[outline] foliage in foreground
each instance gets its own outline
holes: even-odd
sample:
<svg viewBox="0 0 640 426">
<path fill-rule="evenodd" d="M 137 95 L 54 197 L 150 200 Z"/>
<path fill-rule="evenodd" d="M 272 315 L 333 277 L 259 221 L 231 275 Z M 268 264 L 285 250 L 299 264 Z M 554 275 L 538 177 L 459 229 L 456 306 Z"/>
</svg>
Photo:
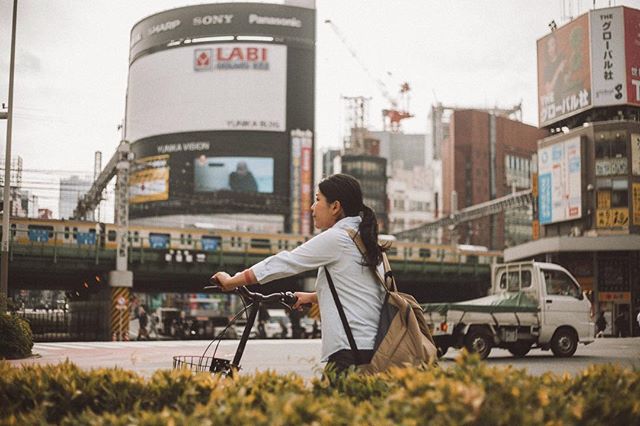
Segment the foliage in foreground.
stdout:
<svg viewBox="0 0 640 426">
<path fill-rule="evenodd" d="M 0 359 L 6 358 L 9 359 L 23 358 L 30 355 L 33 345 L 32 332 L 28 322 L 13 314 L 0 313 Z"/>
<path fill-rule="evenodd" d="M 303 424 L 335 425 L 348 424 L 404 425 L 427 424 L 502 424 L 506 425 L 559 424 L 640 424 L 640 372 L 611 365 L 592 366 L 575 376 L 547 374 L 532 376 L 518 369 L 489 366 L 476 358 L 462 355 L 453 367 L 426 369 L 406 368 L 375 376 L 350 375 L 331 384 L 326 377 L 306 381 L 296 375 L 282 375 L 266 372 L 232 378 L 224 378 L 203 373 L 193 375 L 187 371 L 158 371 L 148 381 L 132 372 L 116 369 L 83 370 L 68 362 L 59 365 L 15 367 L 0 361 L 0 424 L 34 424 L 51 423 L 69 425 L 151 425 L 161 424 L 219 425 L 270 425 Z"/>
</svg>

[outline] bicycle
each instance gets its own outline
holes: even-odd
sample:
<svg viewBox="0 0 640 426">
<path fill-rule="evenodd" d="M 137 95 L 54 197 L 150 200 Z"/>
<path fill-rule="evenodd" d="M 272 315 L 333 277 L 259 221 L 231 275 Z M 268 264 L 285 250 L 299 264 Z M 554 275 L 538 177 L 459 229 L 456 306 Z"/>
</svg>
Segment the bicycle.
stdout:
<svg viewBox="0 0 640 426">
<path fill-rule="evenodd" d="M 249 291 L 244 285 L 233 290 L 239 294 L 244 305 L 243 309 L 230 320 L 228 325 L 209 343 L 202 356 L 190 355 L 178 355 L 173 357 L 173 369 L 189 368 L 193 372 L 207 372 L 221 374 L 225 376 L 233 376 L 241 369 L 240 362 L 252 329 L 262 304 L 276 302 L 282 305 L 290 312 L 298 298 L 291 292 L 281 292 L 265 295 Z M 215 357 L 219 345 L 227 330 L 247 311 L 249 311 L 248 318 L 233 359 L 232 361 L 222 358 Z M 206 355 L 212 345 L 215 341 L 218 341 L 211 357 Z M 213 290 L 220 289 L 218 285 L 204 286 L 204 290 Z"/>
</svg>

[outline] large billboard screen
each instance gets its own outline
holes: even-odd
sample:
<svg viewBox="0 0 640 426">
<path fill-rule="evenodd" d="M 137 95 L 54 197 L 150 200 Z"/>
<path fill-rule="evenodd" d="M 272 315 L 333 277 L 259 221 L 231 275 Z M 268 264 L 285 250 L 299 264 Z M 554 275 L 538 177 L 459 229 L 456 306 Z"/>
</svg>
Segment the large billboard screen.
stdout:
<svg viewBox="0 0 640 426">
<path fill-rule="evenodd" d="M 541 127 L 572 115 L 591 106 L 591 89 L 589 39 L 589 22 L 588 15 L 586 14 L 537 41 L 539 122 Z"/>
<path fill-rule="evenodd" d="M 194 160 L 194 192 L 213 192 L 223 190 L 241 192 L 274 193 L 274 158 L 244 157 L 207 157 L 203 155 Z"/>
<path fill-rule="evenodd" d="M 548 224 L 563 221 L 577 219 L 582 216 L 581 182 L 581 141 L 579 136 L 539 149 L 538 154 L 538 208 L 540 224 Z"/>
<path fill-rule="evenodd" d="M 286 107 L 287 47 L 283 45 L 252 43 L 219 43 L 215 44 L 179 47 L 139 57 L 130 67 L 127 100 L 127 116 L 126 139 L 133 141 L 157 135 L 184 132 L 230 130 L 285 132 L 286 128 Z M 212 111 L 212 105 L 220 106 Z"/>
</svg>

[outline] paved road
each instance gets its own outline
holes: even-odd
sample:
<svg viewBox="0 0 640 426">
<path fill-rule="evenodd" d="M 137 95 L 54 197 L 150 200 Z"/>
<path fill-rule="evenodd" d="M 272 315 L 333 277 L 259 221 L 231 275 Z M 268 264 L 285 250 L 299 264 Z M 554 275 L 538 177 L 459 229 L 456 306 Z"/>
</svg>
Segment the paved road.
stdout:
<svg viewBox="0 0 640 426">
<path fill-rule="evenodd" d="M 35 356 L 27 359 L 10 361 L 13 365 L 30 364 L 54 364 L 68 359 L 83 368 L 118 367 L 135 371 L 145 376 L 149 376 L 158 369 L 171 368 L 173 355 L 202 355 L 209 341 L 145 341 L 143 342 L 80 342 L 58 343 L 35 343 L 33 351 Z M 536 375 L 549 371 L 559 374 L 566 372 L 576 374 L 591 364 L 601 364 L 612 363 L 630 367 L 640 368 L 640 338 L 631 338 L 619 339 L 608 338 L 600 339 L 588 346 L 580 345 L 574 357 L 566 359 L 557 359 L 549 351 L 533 350 L 523 359 L 513 358 L 507 350 L 494 349 L 487 360 L 490 365 L 512 365 L 517 368 L 525 368 L 530 373 Z M 249 340 L 242 362 L 244 372 L 271 369 L 282 373 L 295 372 L 306 378 L 315 377 L 323 366 L 320 362 L 320 340 Z M 222 341 L 216 356 L 232 360 L 238 341 Z M 444 366 L 450 366 L 457 355 L 457 351 L 450 350 L 440 363 Z M 207 354 L 212 354 L 212 347 Z"/>
</svg>

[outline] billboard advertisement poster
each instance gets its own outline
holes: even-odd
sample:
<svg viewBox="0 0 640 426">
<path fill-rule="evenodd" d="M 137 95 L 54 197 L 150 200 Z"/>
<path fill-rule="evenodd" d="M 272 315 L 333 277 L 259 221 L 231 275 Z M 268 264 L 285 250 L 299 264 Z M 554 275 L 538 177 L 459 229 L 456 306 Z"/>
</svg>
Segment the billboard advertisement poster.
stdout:
<svg viewBox="0 0 640 426">
<path fill-rule="evenodd" d="M 628 227 L 629 221 L 629 210 L 626 208 L 614 208 L 612 209 L 598 209 L 596 212 L 597 219 L 596 226 L 599 228 L 615 228 Z"/>
<path fill-rule="evenodd" d="M 539 126 L 542 127 L 572 115 L 591 106 L 591 86 L 589 40 L 589 23 L 588 14 L 585 14 L 537 41 Z"/>
<path fill-rule="evenodd" d="M 640 105 L 640 10 L 632 9 L 624 7 L 625 38 L 626 60 L 627 87 L 628 103 L 635 105 Z"/>
<path fill-rule="evenodd" d="M 287 47 L 283 45 L 240 43 L 215 43 L 180 47 L 161 51 L 141 57 L 131 64 L 127 97 L 127 121 L 126 138 L 132 142 L 145 138 L 158 135 L 200 131 L 253 131 L 284 132 L 286 128 L 286 105 Z M 212 111 L 212 104 L 221 106 Z"/>
<path fill-rule="evenodd" d="M 146 157 L 134 162 L 131 169 L 129 180 L 129 202 L 133 204 L 154 201 L 161 201 L 168 200 L 169 196 L 169 167 L 168 165 L 169 155 L 157 155 L 159 156 Z"/>
<path fill-rule="evenodd" d="M 540 225 L 575 219 L 582 217 L 581 182 L 581 139 L 577 137 L 540 149 L 538 157 L 538 190 L 539 194 L 538 203 Z"/>
<path fill-rule="evenodd" d="M 252 157 L 207 157 L 202 155 L 194 160 L 194 192 L 214 192 L 223 190 L 237 192 L 270 193 L 274 192 L 274 158 Z"/>
<path fill-rule="evenodd" d="M 593 106 L 606 106 L 627 103 L 627 92 L 625 88 L 625 42 L 623 8 L 618 7 L 594 10 L 590 12 L 590 24 L 592 83 L 592 92 Z"/>
</svg>

